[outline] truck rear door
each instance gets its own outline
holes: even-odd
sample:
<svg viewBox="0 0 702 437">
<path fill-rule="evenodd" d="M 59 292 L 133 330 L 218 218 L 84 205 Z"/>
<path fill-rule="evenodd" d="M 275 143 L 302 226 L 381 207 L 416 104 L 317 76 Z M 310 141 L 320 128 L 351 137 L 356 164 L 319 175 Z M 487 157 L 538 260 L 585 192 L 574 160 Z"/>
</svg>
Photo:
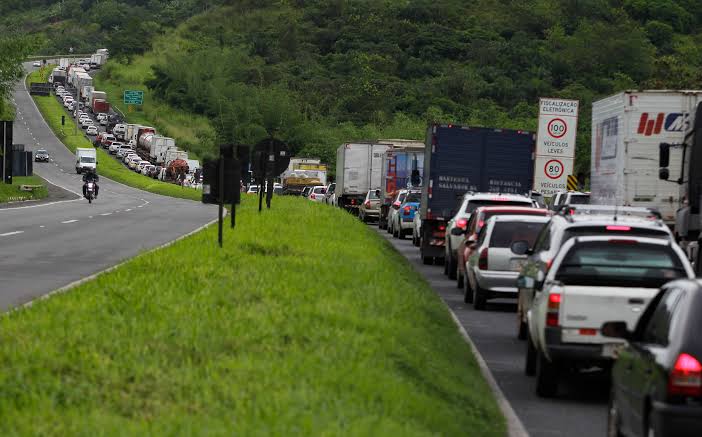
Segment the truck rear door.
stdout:
<svg viewBox="0 0 702 437">
<path fill-rule="evenodd" d="M 343 176 L 344 186 L 342 192 L 346 194 L 363 194 L 367 193 L 367 188 L 370 177 L 369 173 L 370 169 L 371 148 L 369 144 L 346 144 L 344 154 L 344 178 Z"/>
</svg>

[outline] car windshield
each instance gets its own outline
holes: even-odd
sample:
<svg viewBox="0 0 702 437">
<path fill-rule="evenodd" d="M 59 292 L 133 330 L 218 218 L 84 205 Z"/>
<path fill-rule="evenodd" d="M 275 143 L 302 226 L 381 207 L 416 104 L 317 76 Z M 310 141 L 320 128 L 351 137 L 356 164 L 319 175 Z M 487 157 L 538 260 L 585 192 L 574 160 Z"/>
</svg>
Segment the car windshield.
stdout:
<svg viewBox="0 0 702 437">
<path fill-rule="evenodd" d="M 634 240 L 614 239 L 607 242 L 589 242 L 575 245 L 570 250 L 562 262 L 556 275 L 556 279 L 567 285 L 596 286 L 637 287 L 657 288 L 670 280 L 687 276 L 681 260 L 671 248 L 657 245 L 639 243 Z"/>
<path fill-rule="evenodd" d="M 371 190 L 370 192 L 369 190 L 368 197 L 369 199 L 374 200 L 379 199 L 379 197 L 376 191 L 377 190 Z M 331 187 L 330 190 L 331 192 Z"/>
<path fill-rule="evenodd" d="M 408 203 L 413 202 L 411 203 L 416 203 L 421 201 L 421 193 L 414 192 L 410 192 L 405 199 L 405 202 Z"/>
<path fill-rule="evenodd" d="M 574 205 L 586 205 L 590 203 L 590 195 L 580 194 L 578 195 L 571 195 L 569 200 L 569 204 Z"/>
<path fill-rule="evenodd" d="M 81 162 L 86 163 L 93 163 L 95 162 L 95 158 L 91 157 L 87 157 L 85 156 L 81 158 Z"/>
<path fill-rule="evenodd" d="M 465 212 L 470 213 L 474 212 L 477 208 L 485 206 L 513 206 L 532 207 L 533 203 L 529 200 L 518 201 L 516 200 L 509 201 L 505 200 L 491 199 L 477 199 L 475 200 L 470 200 L 467 205 Z"/>
<path fill-rule="evenodd" d="M 326 190 L 324 187 L 316 187 L 313 192 L 315 194 L 325 194 Z"/>
<path fill-rule="evenodd" d="M 36 152 L 39 154 L 46 154 L 47 152 L 48 151 L 44 150 L 41 149 Z"/>
<path fill-rule="evenodd" d="M 490 239 L 489 247 L 502 248 L 509 248 L 516 241 L 527 241 L 530 248 L 534 245 L 536 238 L 546 224 L 545 222 L 503 221 L 495 223 Z"/>
</svg>

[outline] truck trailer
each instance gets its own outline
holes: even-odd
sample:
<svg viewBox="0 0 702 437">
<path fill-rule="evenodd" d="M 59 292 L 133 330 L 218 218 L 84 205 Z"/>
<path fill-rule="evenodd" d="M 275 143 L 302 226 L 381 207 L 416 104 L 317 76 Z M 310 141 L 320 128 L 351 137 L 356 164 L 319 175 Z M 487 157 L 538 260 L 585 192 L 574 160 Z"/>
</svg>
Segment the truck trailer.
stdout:
<svg viewBox="0 0 702 437">
<path fill-rule="evenodd" d="M 674 225 L 677 210 L 681 205 L 681 189 L 676 184 L 659 179 L 659 144 L 664 143 L 677 145 L 670 148 L 670 162 L 682 163 L 686 134 L 692 131 L 696 107 L 702 99 L 702 91 L 666 91 L 625 91 L 593 103 L 592 119 L 591 168 L 591 203 L 598 204 L 656 208 L 668 225 Z M 669 180 L 678 180 L 684 169 L 677 165 L 669 167 Z"/>
<path fill-rule="evenodd" d="M 426 141 L 420 215 L 422 221 L 420 251 L 424 263 L 429 264 L 438 260 L 442 260 L 445 255 L 445 235 L 447 223 L 455 214 L 463 195 L 468 192 L 484 192 L 518 194 L 528 194 L 533 186 L 535 134 L 526 131 L 489 128 L 478 128 L 448 124 L 429 124 Z"/>
<path fill-rule="evenodd" d="M 337 150 L 336 183 L 335 193 L 337 206 L 358 214 L 358 209 L 369 190 L 379 190 L 381 186 L 382 163 L 383 155 L 391 146 L 387 144 L 380 144 L 376 142 L 343 143 Z"/>
</svg>

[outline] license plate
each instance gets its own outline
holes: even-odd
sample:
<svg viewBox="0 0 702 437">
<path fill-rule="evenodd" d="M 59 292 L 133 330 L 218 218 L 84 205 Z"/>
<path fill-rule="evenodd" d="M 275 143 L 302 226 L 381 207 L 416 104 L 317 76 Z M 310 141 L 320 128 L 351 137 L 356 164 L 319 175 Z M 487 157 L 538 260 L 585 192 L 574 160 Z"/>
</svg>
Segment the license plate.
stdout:
<svg viewBox="0 0 702 437">
<path fill-rule="evenodd" d="M 518 259 L 520 260 L 511 260 L 510 263 L 510 269 L 513 271 L 521 271 L 522 268 L 525 262 L 525 260 L 524 260 Z"/>
<path fill-rule="evenodd" d="M 609 343 L 603 345 L 602 352 L 602 356 L 610 358 L 617 358 L 621 349 L 625 345 L 622 343 Z"/>
</svg>

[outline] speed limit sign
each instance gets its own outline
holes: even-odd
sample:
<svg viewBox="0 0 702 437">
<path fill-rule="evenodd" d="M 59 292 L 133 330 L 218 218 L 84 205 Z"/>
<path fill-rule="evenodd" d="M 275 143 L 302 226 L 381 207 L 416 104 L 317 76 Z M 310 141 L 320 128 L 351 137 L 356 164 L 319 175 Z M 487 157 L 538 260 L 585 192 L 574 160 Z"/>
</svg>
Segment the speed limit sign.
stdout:
<svg viewBox="0 0 702 437">
<path fill-rule="evenodd" d="M 557 139 L 563 137 L 567 132 L 568 128 L 566 123 L 563 119 L 559 118 L 554 118 L 548 123 L 547 128 L 548 134 L 552 137 Z"/>
<path fill-rule="evenodd" d="M 564 171 L 564 166 L 562 162 L 556 159 L 552 159 L 547 161 L 544 167 L 544 172 L 545 176 L 551 179 L 558 179 L 563 175 Z"/>
</svg>

